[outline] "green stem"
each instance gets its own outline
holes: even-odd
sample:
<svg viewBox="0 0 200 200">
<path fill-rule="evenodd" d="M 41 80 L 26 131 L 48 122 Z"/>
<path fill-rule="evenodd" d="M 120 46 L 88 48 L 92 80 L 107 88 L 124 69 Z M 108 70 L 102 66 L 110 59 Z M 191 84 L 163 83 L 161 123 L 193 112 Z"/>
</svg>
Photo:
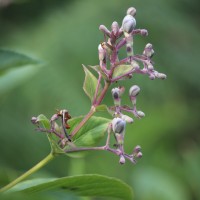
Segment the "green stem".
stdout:
<svg viewBox="0 0 200 200">
<path fill-rule="evenodd" d="M 0 189 L 0 192 L 4 192 L 8 190 L 20 182 L 25 179 L 29 176 L 33 174 L 33 173 L 37 171 L 44 166 L 55 157 L 55 155 L 51 153 L 50 154 L 46 156 L 46 157 L 33 167 L 29 170 L 13 181 L 7 185 Z"/>
<path fill-rule="evenodd" d="M 95 104 L 95 105 L 92 106 L 89 112 L 83 119 L 75 128 L 70 135 L 71 138 L 73 138 L 73 137 L 81 128 L 92 116 L 96 111 L 96 108 L 102 101 L 111 83 L 110 82 L 106 82 L 101 94 L 99 98 Z"/>
</svg>

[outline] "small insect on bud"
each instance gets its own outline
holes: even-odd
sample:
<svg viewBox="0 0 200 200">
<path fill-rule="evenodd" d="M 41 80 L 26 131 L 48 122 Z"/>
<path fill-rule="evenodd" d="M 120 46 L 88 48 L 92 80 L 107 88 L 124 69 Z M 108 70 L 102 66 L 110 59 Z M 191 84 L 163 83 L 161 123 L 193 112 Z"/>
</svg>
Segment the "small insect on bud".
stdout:
<svg viewBox="0 0 200 200">
<path fill-rule="evenodd" d="M 137 115 L 141 118 L 145 117 L 145 113 L 141 111 L 137 111 Z"/>
<path fill-rule="evenodd" d="M 126 115 L 121 115 L 121 118 L 127 122 L 128 123 L 133 123 L 133 119 L 130 117 Z"/>
<path fill-rule="evenodd" d="M 129 95 L 130 97 L 134 97 L 138 95 L 140 91 L 140 87 L 136 85 L 134 85 L 130 88 L 129 93 Z"/>
<path fill-rule="evenodd" d="M 123 134 L 125 130 L 126 123 L 123 119 L 119 118 L 114 118 L 112 121 L 112 129 L 114 133 Z"/>
<path fill-rule="evenodd" d="M 123 155 L 121 155 L 120 158 L 119 163 L 121 164 L 125 164 L 125 159 Z"/>
<path fill-rule="evenodd" d="M 135 18 L 131 15 L 126 15 L 123 20 L 122 24 L 122 28 L 124 32 L 129 33 L 131 33 L 135 27 L 136 26 L 136 22 Z"/>
<path fill-rule="evenodd" d="M 128 15 L 130 15 L 134 17 L 136 14 L 136 9 L 134 7 L 130 7 L 129 9 L 128 7 L 127 14 Z"/>
</svg>

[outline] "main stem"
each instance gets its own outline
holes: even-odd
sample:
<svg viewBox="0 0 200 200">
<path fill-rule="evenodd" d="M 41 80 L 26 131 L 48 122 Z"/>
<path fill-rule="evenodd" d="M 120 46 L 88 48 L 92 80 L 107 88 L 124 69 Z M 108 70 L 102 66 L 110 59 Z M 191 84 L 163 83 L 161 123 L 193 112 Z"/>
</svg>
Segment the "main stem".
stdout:
<svg viewBox="0 0 200 200">
<path fill-rule="evenodd" d="M 110 85 L 110 82 L 106 82 L 102 92 L 99 98 L 95 104 L 95 105 L 92 106 L 88 114 L 86 115 L 85 116 L 81 122 L 77 125 L 70 135 L 71 138 L 73 138 L 73 137 L 81 128 L 92 116 L 96 111 L 96 107 L 101 103 Z"/>
<path fill-rule="evenodd" d="M 33 167 L 29 170 L 13 181 L 7 185 L 0 189 L 0 192 L 4 192 L 8 190 L 20 182 L 25 179 L 32 174 L 37 171 L 44 166 L 55 157 L 55 155 L 51 153 L 50 154 L 46 156 L 46 157 Z"/>
</svg>

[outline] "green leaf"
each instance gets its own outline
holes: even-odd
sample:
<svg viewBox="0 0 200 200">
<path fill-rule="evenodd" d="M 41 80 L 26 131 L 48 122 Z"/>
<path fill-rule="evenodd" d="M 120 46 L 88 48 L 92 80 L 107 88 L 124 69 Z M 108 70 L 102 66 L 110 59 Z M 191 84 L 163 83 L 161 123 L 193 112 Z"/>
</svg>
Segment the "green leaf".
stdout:
<svg viewBox="0 0 200 200">
<path fill-rule="evenodd" d="M 37 60 L 30 57 L 13 51 L 7 50 L 1 50 L 0 48 L 0 75 L 5 71 L 12 68 L 21 67 L 25 65 L 35 64 L 39 64 L 40 62 Z"/>
<path fill-rule="evenodd" d="M 116 67 L 113 73 L 113 78 L 115 78 L 123 75 L 127 73 L 133 69 L 135 68 L 131 65 L 120 65 Z M 124 79 L 127 77 L 122 78 Z"/>
<path fill-rule="evenodd" d="M 99 112 L 103 111 L 107 111 L 108 108 L 107 107 L 105 104 L 102 104 L 96 107 L 96 109 L 97 113 L 99 110 Z"/>
<path fill-rule="evenodd" d="M 77 133 L 73 138 L 73 143 L 78 147 L 94 146 L 95 145 L 103 138 L 106 131 L 109 123 L 112 120 L 104 118 L 92 116 L 88 121 Z M 72 130 L 82 121 L 83 117 L 76 117 L 78 118 L 74 118 L 68 121 L 71 128 L 69 129 Z"/>
<path fill-rule="evenodd" d="M 96 72 L 101 73 L 102 77 L 106 80 L 108 80 L 108 78 L 106 74 L 104 73 L 99 65 L 91 66 L 89 64 L 89 67 L 96 71 Z"/>
<path fill-rule="evenodd" d="M 74 141 L 62 149 L 58 144 L 58 143 L 60 139 L 54 134 L 50 133 L 46 133 L 51 146 L 51 149 L 54 154 L 65 154 L 74 157 L 80 157 L 82 156 L 86 153 L 84 152 L 67 153 L 64 151 L 75 147 L 91 147 L 95 145 L 103 138 L 109 124 L 110 120 L 105 118 L 100 117 L 96 117 L 92 116 L 88 121 L 77 133 L 72 139 Z M 50 130 L 51 127 L 50 122 L 48 118 L 42 114 L 37 117 L 37 120 L 45 129 Z M 68 123 L 70 126 L 69 135 L 75 127 L 82 121 L 83 117 L 76 117 L 78 118 L 73 118 L 68 121 Z"/>
<path fill-rule="evenodd" d="M 85 73 L 85 78 L 83 88 L 88 97 L 90 98 L 92 102 L 93 102 L 95 94 L 96 89 L 98 84 L 98 81 L 96 77 L 83 65 L 83 66 Z M 100 83 L 99 90 L 97 96 L 98 97 L 102 90 L 102 87 Z"/>
<path fill-rule="evenodd" d="M 27 80 L 37 72 L 39 68 L 34 67 L 37 64 L 41 64 L 41 62 L 37 60 L 22 54 L 7 50 L 0 50 L 0 95 L 5 92 L 10 91 L 8 90 L 12 89 L 23 82 Z"/>
<path fill-rule="evenodd" d="M 37 117 L 37 121 L 42 124 L 42 125 L 45 129 L 49 130 L 51 126 L 50 123 L 49 119 L 45 116 L 46 115 L 41 114 Z"/>
<path fill-rule="evenodd" d="M 104 118 L 100 117 L 96 117 L 92 116 L 88 121 L 77 133 L 72 139 L 73 139 L 73 143 L 74 147 L 92 147 L 96 145 L 104 136 L 107 129 L 108 125 L 111 120 Z M 68 122 L 71 128 L 70 127 L 70 131 L 71 131 L 82 121 L 83 117 L 79 117 L 69 120 Z M 82 151 L 80 152 L 74 152 L 66 153 L 66 155 L 71 157 L 78 158 L 82 157 L 88 152 L 86 151 Z M 73 146 L 66 146 L 65 150 L 72 149 L 73 149 Z"/>
<path fill-rule="evenodd" d="M 51 151 L 55 154 L 63 154 L 65 153 L 63 149 L 60 148 L 58 144 L 59 138 L 57 138 L 54 134 L 48 133 L 46 133 L 51 147 Z M 42 124 L 42 125 L 45 129 L 50 130 L 51 126 L 50 121 L 47 117 L 42 114 L 37 117 L 37 121 Z"/>
<path fill-rule="evenodd" d="M 45 191 L 56 189 L 60 189 L 72 192 L 80 196 L 97 197 L 108 197 L 106 198 L 112 197 L 121 199 L 132 200 L 133 198 L 133 193 L 131 188 L 125 183 L 118 179 L 99 175 L 92 174 L 90 175 L 84 175 L 76 176 L 51 179 L 39 179 L 31 180 L 20 183 L 8 191 L 11 192 L 15 192 L 20 191 L 29 194 Z"/>
</svg>

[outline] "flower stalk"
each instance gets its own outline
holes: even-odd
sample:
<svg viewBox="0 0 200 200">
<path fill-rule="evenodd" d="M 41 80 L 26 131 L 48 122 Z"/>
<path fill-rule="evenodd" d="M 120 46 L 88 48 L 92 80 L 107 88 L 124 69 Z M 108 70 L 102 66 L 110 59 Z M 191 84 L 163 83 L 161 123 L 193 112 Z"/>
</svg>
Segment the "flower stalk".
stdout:
<svg viewBox="0 0 200 200">
<path fill-rule="evenodd" d="M 53 153 L 50 153 L 50 154 L 46 156 L 46 157 L 33 167 L 27 171 L 19 177 L 7 185 L 0 189 L 0 193 L 6 192 L 8 190 L 13 187 L 20 182 L 24 180 L 31 175 L 49 163 L 55 156 Z"/>
</svg>

